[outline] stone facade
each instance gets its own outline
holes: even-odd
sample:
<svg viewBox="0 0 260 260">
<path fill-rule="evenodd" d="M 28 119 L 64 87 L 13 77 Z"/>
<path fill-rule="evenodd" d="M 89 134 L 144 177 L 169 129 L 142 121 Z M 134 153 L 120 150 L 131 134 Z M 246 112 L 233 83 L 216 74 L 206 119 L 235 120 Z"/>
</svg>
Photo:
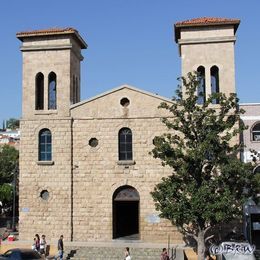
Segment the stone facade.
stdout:
<svg viewBox="0 0 260 260">
<path fill-rule="evenodd" d="M 260 124 L 260 104 L 258 103 L 243 103 L 245 104 L 240 104 L 240 108 L 244 109 L 245 113 L 241 116 L 241 118 L 246 126 L 248 127 L 243 133 L 242 140 L 245 146 L 244 150 L 241 157 L 244 162 L 248 162 L 252 161 L 251 153 L 250 151 L 251 149 L 260 152 L 260 131 L 259 134 L 259 138 L 254 138 L 253 135 L 253 128 L 259 124 Z"/>
<path fill-rule="evenodd" d="M 179 45 L 179 51 L 182 61 L 182 75 L 186 75 L 188 72 L 197 70 L 199 66 L 203 66 L 205 69 L 206 96 L 211 94 L 211 75 L 210 70 L 213 66 L 217 66 L 219 70 L 219 84 L 222 93 L 226 93 L 227 94 L 236 92 L 235 87 L 235 70 L 234 47 L 236 39 L 235 32 L 240 20 L 235 20 L 228 22 L 224 19 L 203 19 L 195 19 L 191 22 L 187 21 L 178 23 L 175 26 L 176 41 Z"/>
<path fill-rule="evenodd" d="M 171 168 L 161 166 L 161 162 L 153 158 L 149 153 L 153 148 L 153 138 L 167 131 L 160 118 L 168 116 L 165 111 L 157 109 L 162 101 L 171 103 L 169 99 L 126 85 L 117 88 L 85 101 L 79 102 L 80 84 L 80 73 L 81 49 L 88 47 L 75 29 L 67 28 L 18 33 L 17 37 L 22 41 L 23 65 L 23 111 L 21 125 L 20 177 L 19 225 L 20 239 L 31 239 L 35 233 L 43 233 L 51 240 L 56 241 L 60 234 L 64 235 L 66 241 L 109 241 L 120 236 L 118 229 L 126 228 L 121 224 L 124 218 L 128 218 L 123 209 L 136 211 L 136 215 L 129 211 L 130 216 L 135 219 L 133 224 L 136 238 L 148 242 L 167 242 L 169 235 L 172 243 L 182 243 L 182 236 L 170 222 L 159 218 L 150 193 L 161 178 L 171 174 Z M 220 91 L 227 93 L 234 92 L 234 28 L 234 24 L 222 25 L 205 25 L 194 30 L 194 26 L 188 27 L 177 26 L 175 30 L 180 37 L 176 38 L 181 50 L 183 73 L 196 69 L 197 65 L 203 65 L 207 68 L 206 79 L 209 85 L 208 68 L 214 64 L 220 67 Z M 131 129 L 133 158 L 129 160 L 119 160 L 119 131 L 123 128 Z M 40 145 L 39 141 L 41 129 L 47 129 L 51 134 L 51 160 L 39 160 Z M 51 71 L 57 75 L 54 92 L 56 96 L 57 105 L 55 109 L 48 109 L 50 80 L 48 76 Z M 36 75 L 40 72 L 44 77 L 42 109 L 36 109 L 37 96 L 36 84 Z M 120 190 L 125 197 L 117 198 Z M 131 199 L 129 190 L 135 194 Z M 207 40 L 214 37 L 214 43 Z M 95 140 L 95 144 L 91 145 L 91 140 Z"/>
</svg>

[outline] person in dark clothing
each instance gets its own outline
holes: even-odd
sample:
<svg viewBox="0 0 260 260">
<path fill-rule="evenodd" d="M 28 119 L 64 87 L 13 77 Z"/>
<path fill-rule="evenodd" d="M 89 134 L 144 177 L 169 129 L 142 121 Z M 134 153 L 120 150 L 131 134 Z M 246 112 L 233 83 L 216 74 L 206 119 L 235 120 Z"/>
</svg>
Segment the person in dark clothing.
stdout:
<svg viewBox="0 0 260 260">
<path fill-rule="evenodd" d="M 54 258 L 57 259 L 63 260 L 64 245 L 63 242 L 63 235 L 61 235 L 59 240 L 58 241 L 58 255 Z"/>
<path fill-rule="evenodd" d="M 40 252 L 40 238 L 39 234 L 36 234 L 35 237 L 35 247 L 36 251 Z"/>
<path fill-rule="evenodd" d="M 160 260 L 170 260 L 168 253 L 166 249 L 167 248 L 163 248 Z"/>
</svg>

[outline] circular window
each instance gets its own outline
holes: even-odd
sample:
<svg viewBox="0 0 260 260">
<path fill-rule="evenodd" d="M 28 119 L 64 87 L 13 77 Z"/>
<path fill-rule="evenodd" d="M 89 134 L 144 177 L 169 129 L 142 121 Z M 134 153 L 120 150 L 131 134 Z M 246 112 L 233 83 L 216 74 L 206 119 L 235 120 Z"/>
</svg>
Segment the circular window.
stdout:
<svg viewBox="0 0 260 260">
<path fill-rule="evenodd" d="M 98 144 L 98 140 L 95 138 L 91 138 L 89 141 L 89 145 L 92 147 L 96 147 Z"/>
<path fill-rule="evenodd" d="M 129 99 L 127 98 L 123 98 L 120 100 L 120 104 L 124 107 L 127 107 L 130 103 Z"/>
<path fill-rule="evenodd" d="M 47 190 L 43 190 L 42 192 L 41 190 L 40 197 L 44 200 L 48 200 L 49 196 L 49 192 Z"/>
</svg>

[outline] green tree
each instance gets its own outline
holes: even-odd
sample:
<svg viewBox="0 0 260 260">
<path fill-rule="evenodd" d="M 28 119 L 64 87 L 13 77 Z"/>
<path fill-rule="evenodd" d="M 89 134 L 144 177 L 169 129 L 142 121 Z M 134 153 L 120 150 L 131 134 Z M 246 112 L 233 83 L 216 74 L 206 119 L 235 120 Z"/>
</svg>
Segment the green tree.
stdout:
<svg viewBox="0 0 260 260">
<path fill-rule="evenodd" d="M 6 128 L 12 129 L 13 130 L 19 128 L 20 122 L 19 120 L 14 118 L 11 118 L 7 120 L 6 123 Z"/>
<path fill-rule="evenodd" d="M 15 171 L 18 171 L 18 162 L 19 152 L 13 147 L 6 145 L 5 145 L 1 148 L 0 153 L 0 201 L 2 202 L 3 206 L 4 207 L 8 202 L 12 201 L 12 195 L 13 189 L 12 185 L 14 178 Z"/>
<path fill-rule="evenodd" d="M 238 107 L 238 99 L 235 93 L 227 97 L 224 93 L 215 93 L 209 96 L 202 106 L 198 104 L 197 90 L 201 80 L 196 73 L 188 73 L 187 78 L 181 78 L 182 84 L 177 90 L 172 103 L 161 103 L 160 108 L 165 109 L 169 112 L 169 116 L 161 121 L 167 126 L 168 130 L 164 135 L 155 137 L 155 146 L 152 152 L 153 156 L 161 160 L 163 166 L 170 166 L 174 170 L 169 177 L 162 178 L 161 183 L 157 184 L 151 193 L 157 210 L 160 211 L 160 217 L 170 220 L 185 236 L 189 236 L 195 239 L 197 246 L 198 259 L 204 259 L 207 240 L 212 237 L 213 228 L 222 223 L 226 223 L 232 219 L 241 218 L 242 205 L 245 199 L 255 193 L 257 185 L 253 179 L 252 171 L 253 166 L 240 161 L 238 156 L 242 146 L 238 141 L 238 136 L 246 128 L 240 120 L 240 114 L 244 112 Z M 212 105 L 217 100 L 219 104 Z"/>
</svg>

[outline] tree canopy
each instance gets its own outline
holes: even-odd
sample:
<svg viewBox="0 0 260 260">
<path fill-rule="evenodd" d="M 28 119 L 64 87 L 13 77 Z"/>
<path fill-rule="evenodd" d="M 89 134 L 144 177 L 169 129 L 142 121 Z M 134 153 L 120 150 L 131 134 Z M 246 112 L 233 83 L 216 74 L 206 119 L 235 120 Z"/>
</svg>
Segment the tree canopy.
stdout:
<svg viewBox="0 0 260 260">
<path fill-rule="evenodd" d="M 18 162 L 19 152 L 14 148 L 10 146 L 6 145 L 5 144 L 2 148 L 1 146 L 0 155 L 0 200 L 4 206 L 5 203 L 7 203 L 12 200 L 12 193 L 13 189 L 12 184 L 14 177 L 15 170 L 16 171 L 18 171 Z"/>
<path fill-rule="evenodd" d="M 169 177 L 164 177 L 151 193 L 157 210 L 160 211 L 160 217 L 170 220 L 183 234 L 193 237 L 197 243 L 199 259 L 204 259 L 205 247 L 205 242 L 212 234 L 212 228 L 218 224 L 226 222 L 241 216 L 242 206 L 245 199 L 257 193 L 257 185 L 252 173 L 253 168 L 252 164 L 246 164 L 240 161 L 239 154 L 243 146 L 239 141 L 239 136 L 245 128 L 244 124 L 240 121 L 240 116 L 244 111 L 239 108 L 237 95 L 232 93 L 228 96 L 222 93 L 215 93 L 207 97 L 203 104 L 198 104 L 198 96 L 203 95 L 197 91 L 200 83 L 200 77 L 194 73 L 188 73 L 187 78 L 181 78 L 182 84 L 177 90 L 172 103 L 161 103 L 160 108 L 169 111 L 169 116 L 161 121 L 167 126 L 168 130 L 164 135 L 155 137 L 155 146 L 152 153 L 155 158 L 159 158 L 164 166 L 170 166 L 173 170 Z M 211 103 L 219 103 L 214 105 Z"/>
<path fill-rule="evenodd" d="M 18 119 L 14 118 L 11 118 L 7 120 L 6 123 L 6 128 L 12 129 L 13 130 L 19 128 L 20 122 Z"/>
</svg>

